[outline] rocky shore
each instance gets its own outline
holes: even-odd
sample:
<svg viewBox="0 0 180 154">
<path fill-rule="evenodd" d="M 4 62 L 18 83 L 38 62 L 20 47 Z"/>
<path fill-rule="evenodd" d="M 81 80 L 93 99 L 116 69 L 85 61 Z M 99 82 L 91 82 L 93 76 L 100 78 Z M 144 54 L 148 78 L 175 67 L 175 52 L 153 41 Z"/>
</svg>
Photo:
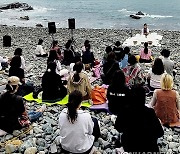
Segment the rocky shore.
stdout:
<svg viewBox="0 0 180 154">
<path fill-rule="evenodd" d="M 60 153 L 61 150 L 59 144 L 56 139 L 59 133 L 58 124 L 58 116 L 61 111 L 65 106 L 48 106 L 42 118 L 40 118 L 38 122 L 33 123 L 33 127 L 27 134 L 23 134 L 22 131 L 14 131 L 12 135 L 10 134 L 0 137 L 0 142 L 3 143 L 14 137 L 19 136 L 18 139 L 24 143 L 19 146 L 15 146 L 11 144 L 8 144 L 5 146 L 0 147 L 0 153 L 22 153 L 31 154 L 27 152 L 29 150 L 33 153 L 37 153 L 41 154 L 48 153 Z M 48 51 L 51 45 L 52 41 L 52 36 L 48 32 L 48 28 L 10 27 L 4 26 L 0 26 L 0 55 L 9 57 L 13 56 L 14 50 L 18 47 L 23 48 L 23 55 L 25 59 L 27 64 L 31 64 L 33 67 L 31 70 L 31 75 L 27 76 L 27 80 L 31 81 L 36 85 L 41 84 L 40 76 L 46 69 L 46 58 L 39 58 L 35 57 L 34 51 L 39 38 L 41 38 L 45 41 L 43 45 L 46 51 Z M 103 54 L 106 46 L 110 45 L 114 45 L 114 42 L 118 40 L 123 43 L 127 38 L 140 32 L 140 30 L 131 29 L 133 30 L 126 29 L 122 30 L 106 29 L 75 29 L 73 33 L 74 43 L 75 50 L 80 51 L 83 44 L 86 39 L 90 40 L 94 54 L 97 59 L 102 59 Z M 115 148 L 114 137 L 119 136 L 118 132 L 114 128 L 113 121 L 108 113 L 100 112 L 102 113 L 91 112 L 92 116 L 95 116 L 100 122 L 101 132 L 101 136 L 95 144 L 100 153 L 105 154 L 115 154 L 116 152 Z M 180 52 L 180 31 L 170 31 L 154 30 L 150 32 L 155 32 L 163 36 L 161 43 L 161 47 L 151 47 L 154 55 L 154 57 L 159 56 L 161 49 L 166 48 L 170 49 L 171 53 L 171 57 L 176 63 L 177 75 L 175 81 L 175 87 L 179 92 L 180 70 L 180 58 L 179 60 Z M 180 137 L 178 132 L 170 128 L 165 128 L 164 126 L 165 135 L 158 141 L 161 152 L 180 153 Z M 55 40 L 58 40 L 59 44 L 63 49 L 66 41 L 72 37 L 70 29 L 57 29 L 57 33 L 53 36 Z M 11 47 L 3 47 L 3 35 L 10 35 L 12 39 Z M 40 107 L 41 106 L 33 102 L 26 102 L 28 110 L 32 110 Z M 0 84 L 5 83 L 7 76 L 4 74 L 0 74 Z M 139 53 L 140 45 L 135 47 L 131 47 L 131 51 L 134 53 Z M 147 96 L 147 104 L 151 98 Z M 101 82 L 99 79 L 96 83 L 100 84 Z"/>
</svg>

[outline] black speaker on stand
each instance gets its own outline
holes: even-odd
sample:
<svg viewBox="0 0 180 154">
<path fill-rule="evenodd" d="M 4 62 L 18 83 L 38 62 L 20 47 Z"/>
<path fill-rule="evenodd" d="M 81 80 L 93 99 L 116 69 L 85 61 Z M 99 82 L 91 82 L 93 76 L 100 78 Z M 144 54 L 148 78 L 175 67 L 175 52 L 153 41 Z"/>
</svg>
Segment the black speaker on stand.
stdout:
<svg viewBox="0 0 180 154">
<path fill-rule="evenodd" d="M 55 22 L 48 22 L 48 26 L 49 34 L 51 34 L 52 39 L 54 40 L 54 35 L 56 32 L 56 27 Z"/>
<path fill-rule="evenodd" d="M 11 47 L 11 36 L 7 35 L 3 36 L 3 47 Z"/>
</svg>

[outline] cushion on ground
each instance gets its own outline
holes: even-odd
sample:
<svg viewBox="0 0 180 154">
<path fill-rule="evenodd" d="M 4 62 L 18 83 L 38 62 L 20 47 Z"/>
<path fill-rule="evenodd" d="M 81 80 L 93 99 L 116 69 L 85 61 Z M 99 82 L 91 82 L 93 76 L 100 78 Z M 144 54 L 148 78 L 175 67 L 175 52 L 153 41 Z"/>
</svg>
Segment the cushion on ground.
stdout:
<svg viewBox="0 0 180 154">
<path fill-rule="evenodd" d="M 53 103 L 45 102 L 42 101 L 42 99 L 34 99 L 33 97 L 33 93 L 31 93 L 23 97 L 25 100 L 30 101 L 34 101 L 40 104 L 43 103 L 47 104 L 48 105 L 56 105 L 54 104 L 61 105 L 66 105 L 68 102 L 68 95 L 65 96 L 67 97 L 65 97 L 61 100 Z M 91 105 L 88 101 L 87 102 L 83 102 L 82 105 L 82 106 L 87 107 L 89 108 Z"/>
<path fill-rule="evenodd" d="M 110 113 L 108 107 L 108 103 L 106 101 L 106 103 L 99 105 L 93 105 L 88 109 L 93 110 L 99 110 L 102 111 L 100 110 L 105 111 Z"/>
</svg>

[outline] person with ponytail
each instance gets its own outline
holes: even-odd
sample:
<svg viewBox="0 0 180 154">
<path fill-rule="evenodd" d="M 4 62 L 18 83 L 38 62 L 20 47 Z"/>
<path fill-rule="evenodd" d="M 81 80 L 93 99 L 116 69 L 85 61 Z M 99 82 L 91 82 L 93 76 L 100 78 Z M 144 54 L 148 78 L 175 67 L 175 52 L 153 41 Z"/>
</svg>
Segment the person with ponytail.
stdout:
<svg viewBox="0 0 180 154">
<path fill-rule="evenodd" d="M 68 80 L 67 87 L 69 93 L 70 93 L 75 90 L 79 90 L 82 94 L 83 98 L 83 100 L 87 100 L 91 98 L 90 95 L 91 97 L 91 90 L 92 90 L 90 82 L 88 76 L 86 74 L 82 72 L 83 67 L 84 67 L 82 62 L 77 62 L 74 67 L 74 71 L 76 72 L 71 75 L 70 76 Z"/>
<path fill-rule="evenodd" d="M 90 114 L 86 111 L 80 109 L 82 100 L 82 94 L 80 91 L 76 90 L 71 93 L 70 93 L 68 101 L 67 108 L 63 109 L 59 116 L 59 123 L 60 133 L 59 140 L 61 144 L 62 148 L 62 152 L 67 153 L 68 153 L 89 154 L 92 150 L 94 141 L 96 141 L 100 135 L 100 131 L 97 119 L 96 118 L 92 118 Z"/>
<path fill-rule="evenodd" d="M 152 53 L 151 49 L 148 49 L 148 44 L 146 41 L 144 44 L 144 48 L 141 49 L 140 53 L 140 57 L 139 62 L 142 63 L 150 63 L 152 60 Z"/>
<path fill-rule="evenodd" d="M 42 78 L 42 87 L 43 91 L 42 95 L 42 99 L 49 102 L 55 102 L 55 101 L 63 99 L 67 94 L 67 90 L 63 84 L 65 83 L 62 83 L 61 77 L 60 75 L 56 73 L 56 62 L 49 62 L 47 67 L 47 71 L 44 74 Z"/>
<path fill-rule="evenodd" d="M 6 86 L 6 92 L 0 95 L 0 136 L 4 135 L 7 133 L 11 133 L 15 130 L 21 129 L 23 127 L 29 126 L 30 122 L 34 122 L 35 121 L 41 116 L 42 116 L 42 112 L 45 110 L 46 106 L 44 105 L 39 109 L 35 111 L 30 111 L 32 112 L 27 113 L 26 109 L 24 105 L 23 98 L 20 96 L 16 94 L 21 83 L 19 78 L 15 76 L 12 76 L 8 78 L 8 83 Z"/>
</svg>

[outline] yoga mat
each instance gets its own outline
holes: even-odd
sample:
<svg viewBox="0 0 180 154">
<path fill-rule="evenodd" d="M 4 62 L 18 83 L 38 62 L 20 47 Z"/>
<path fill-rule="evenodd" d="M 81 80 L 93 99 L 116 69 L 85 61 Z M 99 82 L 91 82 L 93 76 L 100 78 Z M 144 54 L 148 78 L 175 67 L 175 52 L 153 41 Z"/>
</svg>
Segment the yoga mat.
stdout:
<svg viewBox="0 0 180 154">
<path fill-rule="evenodd" d="M 49 105 L 56 105 L 54 104 L 61 105 L 66 105 L 68 102 L 68 95 L 65 96 L 67 97 L 65 97 L 61 100 L 53 103 L 45 102 L 42 101 L 42 99 L 34 99 L 33 97 L 33 93 L 31 93 L 23 97 L 25 100 L 30 101 L 34 101 L 40 104 L 43 103 Z M 88 101 L 87 102 L 83 102 L 81 106 L 88 107 L 88 109 L 91 105 Z"/>
<path fill-rule="evenodd" d="M 88 109 L 93 110 L 103 110 L 110 113 L 109 110 L 107 101 L 106 103 L 99 105 L 93 105 Z"/>
</svg>

